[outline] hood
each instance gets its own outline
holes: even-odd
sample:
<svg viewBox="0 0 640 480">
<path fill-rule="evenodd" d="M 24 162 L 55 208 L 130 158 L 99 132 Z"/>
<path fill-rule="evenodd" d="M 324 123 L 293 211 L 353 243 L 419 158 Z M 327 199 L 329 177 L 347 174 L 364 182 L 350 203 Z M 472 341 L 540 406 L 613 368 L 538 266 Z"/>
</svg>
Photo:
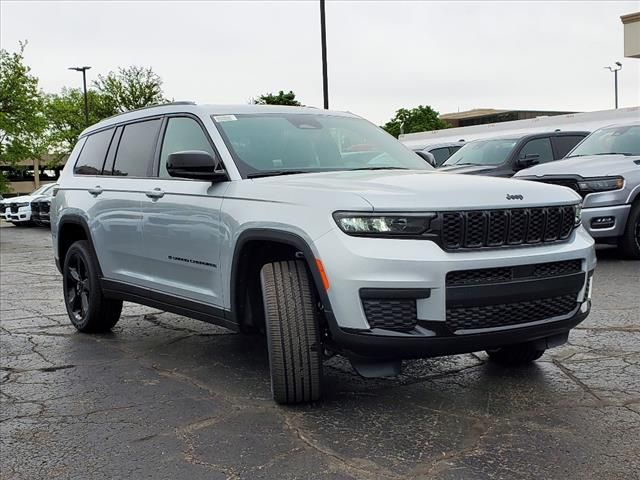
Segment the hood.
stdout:
<svg viewBox="0 0 640 480">
<path fill-rule="evenodd" d="M 570 175 L 578 175 L 584 177 L 600 177 L 605 176 L 620 175 L 629 170 L 636 171 L 640 169 L 640 165 L 635 162 L 640 160 L 640 156 L 608 155 L 597 155 L 595 156 L 575 157 L 534 166 L 520 171 L 516 173 L 515 177 L 525 176 Z"/>
<path fill-rule="evenodd" d="M 451 173 L 474 174 L 482 175 L 485 174 L 489 174 L 499 166 L 489 165 L 450 165 L 441 167 L 437 170 L 444 172 Z"/>
<path fill-rule="evenodd" d="M 263 194 L 287 199 L 303 197 L 305 202 L 311 204 L 325 204 L 329 207 L 336 205 L 338 198 L 347 193 L 359 196 L 372 206 L 375 211 L 406 211 L 451 210 L 482 208 L 509 208 L 574 203 L 581 199 L 572 189 L 553 185 L 499 178 L 447 174 L 434 171 L 396 170 L 382 171 L 347 171 L 305 174 L 261 178 L 253 180 L 255 186 L 270 187 Z M 506 198 L 515 195 L 514 199 Z"/>
<path fill-rule="evenodd" d="M 36 197 L 29 195 L 25 195 L 27 196 L 23 196 L 13 197 L 5 200 L 5 203 L 17 203 L 30 202 Z"/>
</svg>

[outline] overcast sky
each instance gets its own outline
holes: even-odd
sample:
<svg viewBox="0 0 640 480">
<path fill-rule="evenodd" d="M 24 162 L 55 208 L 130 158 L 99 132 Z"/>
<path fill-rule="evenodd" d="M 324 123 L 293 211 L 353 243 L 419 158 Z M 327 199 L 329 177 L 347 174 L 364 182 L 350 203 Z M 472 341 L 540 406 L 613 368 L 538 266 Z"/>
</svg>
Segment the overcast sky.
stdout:
<svg viewBox="0 0 640 480">
<path fill-rule="evenodd" d="M 618 60 L 624 64 L 620 76 L 620 106 L 640 105 L 640 60 L 623 58 L 623 27 L 619 16 L 639 10 L 639 1 L 563 2 L 528 2 L 328 1 L 326 6 L 328 45 L 330 107 L 355 112 L 381 125 L 399 108 L 427 104 L 444 113 L 481 107 L 588 111 L 613 108 L 613 74 L 602 68 Z M 322 106 L 319 12 L 318 0 L 277 2 L 273 1 L 193 2 L 146 1 L 136 2 L 42 2 L 1 1 L 0 42 L 4 49 L 15 50 L 19 40 L 28 40 L 26 59 L 46 92 L 57 92 L 64 86 L 73 87 L 81 85 L 81 75 L 65 68 L 76 65 L 91 65 L 89 80 L 120 66 L 137 65 L 151 66 L 163 79 L 165 95 L 176 100 L 193 100 L 199 103 L 244 103 L 263 92 L 292 89 L 304 104 Z"/>
</svg>

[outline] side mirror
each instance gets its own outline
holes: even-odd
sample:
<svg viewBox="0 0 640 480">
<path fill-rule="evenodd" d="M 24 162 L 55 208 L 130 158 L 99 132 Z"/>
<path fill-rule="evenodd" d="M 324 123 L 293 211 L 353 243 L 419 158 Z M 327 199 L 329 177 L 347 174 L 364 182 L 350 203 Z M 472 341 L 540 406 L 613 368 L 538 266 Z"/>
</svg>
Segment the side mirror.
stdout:
<svg viewBox="0 0 640 480">
<path fill-rule="evenodd" d="M 167 165 L 167 172 L 173 177 L 203 180 L 220 181 L 228 178 L 226 172 L 219 168 L 220 164 L 210 153 L 203 151 L 182 151 L 173 153 L 168 156 Z"/>
<path fill-rule="evenodd" d="M 526 168 L 533 166 L 539 163 L 540 154 L 528 154 L 523 156 L 519 158 L 517 163 L 519 167 L 523 169 Z"/>
<path fill-rule="evenodd" d="M 416 151 L 415 153 L 429 163 L 432 167 L 436 168 L 437 167 L 437 163 L 435 159 L 434 155 L 428 152 L 420 151 Z"/>
</svg>

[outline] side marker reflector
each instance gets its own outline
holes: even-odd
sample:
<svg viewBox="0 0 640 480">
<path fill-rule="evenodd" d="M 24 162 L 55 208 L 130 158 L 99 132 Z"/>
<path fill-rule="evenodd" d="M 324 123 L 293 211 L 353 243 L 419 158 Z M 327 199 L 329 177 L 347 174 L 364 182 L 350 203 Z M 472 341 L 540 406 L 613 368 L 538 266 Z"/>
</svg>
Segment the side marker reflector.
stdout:
<svg viewBox="0 0 640 480">
<path fill-rule="evenodd" d="M 329 291 L 329 282 L 327 277 L 322 263 L 320 259 L 316 259 L 316 264 L 323 284 L 325 291 Z"/>
</svg>

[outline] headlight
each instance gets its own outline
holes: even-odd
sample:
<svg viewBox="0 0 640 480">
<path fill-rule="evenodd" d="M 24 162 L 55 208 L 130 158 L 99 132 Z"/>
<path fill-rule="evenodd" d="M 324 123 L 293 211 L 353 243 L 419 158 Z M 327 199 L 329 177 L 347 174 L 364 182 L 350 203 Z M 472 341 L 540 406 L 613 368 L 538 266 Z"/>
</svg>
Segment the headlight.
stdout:
<svg viewBox="0 0 640 480">
<path fill-rule="evenodd" d="M 413 236 L 422 234 L 429 228 L 430 220 L 436 215 L 432 213 L 406 214 L 391 214 L 387 215 L 354 213 L 350 212 L 337 212 L 333 215 L 336 222 L 342 231 L 350 235 L 393 236 Z"/>
<path fill-rule="evenodd" d="M 579 204 L 575 206 L 575 211 L 574 209 L 575 214 L 574 223 L 576 227 L 580 226 L 581 222 L 581 216 L 582 208 L 580 204 Z"/>
<path fill-rule="evenodd" d="M 624 178 L 619 176 L 615 177 L 609 177 L 585 179 L 578 182 L 579 190 L 584 193 L 600 192 L 621 189 L 624 185 Z"/>
</svg>

